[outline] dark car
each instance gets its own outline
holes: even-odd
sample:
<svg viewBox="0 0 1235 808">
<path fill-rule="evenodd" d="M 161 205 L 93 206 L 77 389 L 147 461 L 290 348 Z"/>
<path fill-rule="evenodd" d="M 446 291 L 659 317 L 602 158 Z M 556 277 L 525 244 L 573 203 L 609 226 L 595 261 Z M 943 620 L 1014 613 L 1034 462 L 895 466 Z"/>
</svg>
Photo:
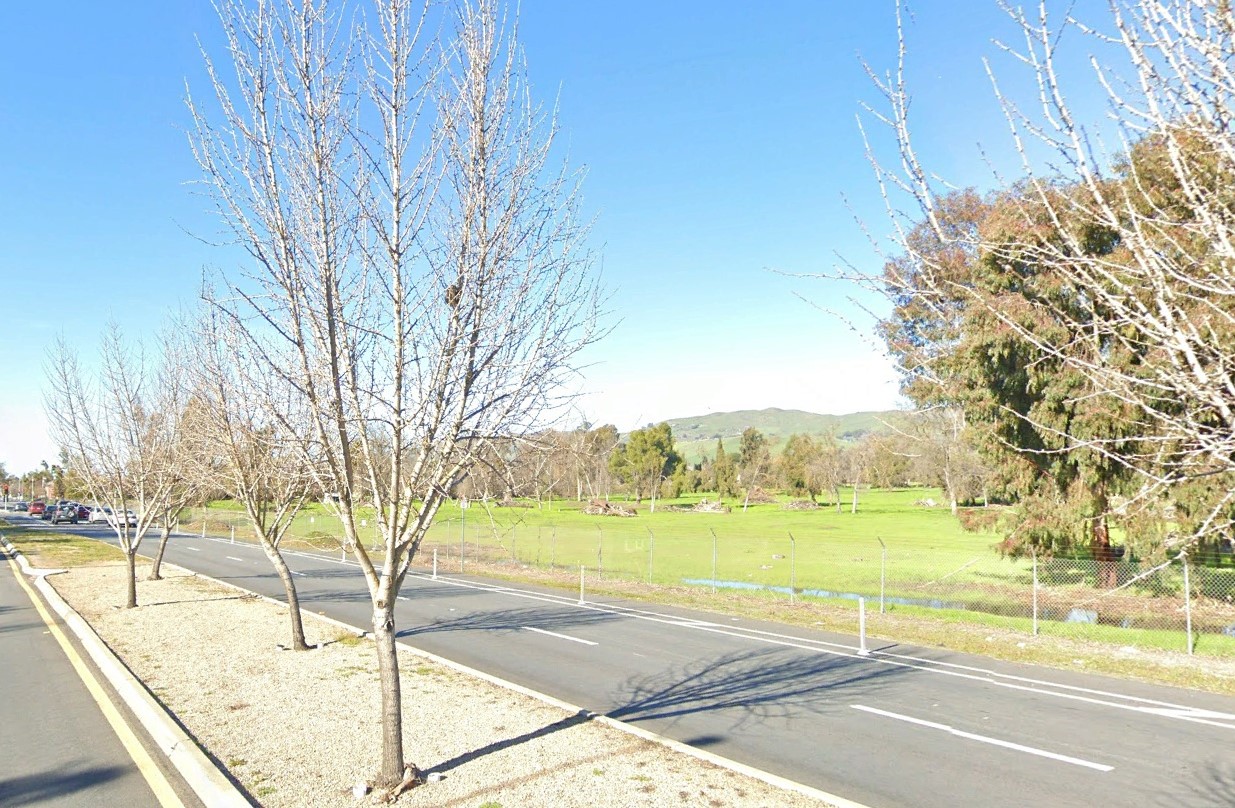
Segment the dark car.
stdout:
<svg viewBox="0 0 1235 808">
<path fill-rule="evenodd" d="M 76 505 L 78 520 L 88 520 L 90 513 L 90 508 L 83 504 L 78 504 Z"/>
<path fill-rule="evenodd" d="M 73 524 L 78 524 L 78 508 L 74 505 L 62 505 L 54 508 L 50 510 L 51 515 L 49 520 L 54 524 L 65 522 Z"/>
<path fill-rule="evenodd" d="M 46 503 L 42 501 L 34 501 L 28 505 L 28 514 L 41 516 L 45 513 Z"/>
</svg>

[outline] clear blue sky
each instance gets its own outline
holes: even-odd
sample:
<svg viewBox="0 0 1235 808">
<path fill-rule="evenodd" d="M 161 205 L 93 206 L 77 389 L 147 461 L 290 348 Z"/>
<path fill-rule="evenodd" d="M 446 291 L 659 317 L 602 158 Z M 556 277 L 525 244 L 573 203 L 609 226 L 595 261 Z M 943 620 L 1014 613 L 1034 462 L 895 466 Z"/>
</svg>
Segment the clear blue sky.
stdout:
<svg viewBox="0 0 1235 808">
<path fill-rule="evenodd" d="M 861 101 L 877 101 L 859 59 L 891 68 L 895 53 L 893 1 L 773 0 L 757 3 L 729 0 L 523 0 L 522 34 L 535 89 L 544 100 L 559 95 L 563 134 L 573 161 L 589 167 L 585 193 L 617 327 L 590 355 L 583 409 L 591 420 L 628 428 L 663 419 L 744 408 L 782 407 L 836 413 L 897 406 L 896 381 L 890 366 L 859 334 L 796 297 L 795 291 L 827 307 L 841 307 L 844 290 L 828 283 L 775 274 L 824 272 L 842 257 L 875 272 L 880 262 L 855 221 L 856 213 L 881 237 L 889 228 L 855 124 Z M 196 37 L 217 55 L 220 38 L 212 9 L 205 0 L 135 0 L 113 3 L 10 3 L 0 32 L 0 249 L 0 462 L 16 473 L 56 459 L 42 411 L 43 366 L 50 338 L 61 332 L 90 357 L 109 315 L 135 335 L 151 333 L 166 309 L 193 297 L 202 268 L 230 259 L 189 235 L 214 233 L 206 202 L 191 192 L 196 170 L 185 140 L 184 82 L 206 92 Z M 915 4 L 911 64 L 921 141 L 935 168 L 959 184 L 986 181 L 977 146 L 1006 143 L 980 60 L 1005 24 L 993 1 L 924 0 Z"/>
</svg>

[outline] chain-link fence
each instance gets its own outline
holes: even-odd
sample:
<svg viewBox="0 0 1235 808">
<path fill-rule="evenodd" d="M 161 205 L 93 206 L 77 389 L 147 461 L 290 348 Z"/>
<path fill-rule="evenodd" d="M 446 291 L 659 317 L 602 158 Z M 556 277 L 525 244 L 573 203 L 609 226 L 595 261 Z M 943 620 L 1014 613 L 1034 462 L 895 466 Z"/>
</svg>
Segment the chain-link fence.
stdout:
<svg viewBox="0 0 1235 808">
<path fill-rule="evenodd" d="M 438 520 L 430 530 L 416 563 L 428 567 L 434 559 L 442 572 L 466 572 L 496 565 L 582 571 L 591 579 L 635 581 L 653 585 L 688 586 L 764 598 L 855 603 L 863 597 L 869 609 L 906 615 L 922 613 L 1038 634 L 1050 634 L 1136 647 L 1200 651 L 1207 654 L 1235 656 L 1235 560 L 1229 552 L 1175 557 L 1155 563 L 1123 559 L 1002 557 L 993 550 L 960 551 L 949 548 L 913 549 L 915 542 L 886 536 L 865 541 L 830 541 L 827 535 L 795 536 L 791 534 L 732 537 L 698 526 L 657 529 L 576 524 L 496 526 L 491 519 L 467 518 Z M 343 553 L 341 525 L 336 517 L 321 514 L 299 517 L 287 541 L 326 553 Z M 182 524 L 191 531 L 252 542 L 252 531 L 243 515 L 208 511 L 192 515 Z M 371 531 L 374 546 L 379 542 L 376 525 L 364 520 L 360 531 Z"/>
<path fill-rule="evenodd" d="M 1228 552 L 1201 557 L 1179 556 L 1154 564 L 1144 561 L 1051 557 L 1004 558 L 991 550 L 969 555 L 942 549 L 928 551 L 899 549 L 895 538 L 875 539 L 864 545 L 849 542 L 830 544 L 826 538 L 786 536 L 731 540 L 710 531 L 692 531 L 691 535 L 662 534 L 646 529 L 643 537 L 624 529 L 611 535 L 601 526 L 590 533 L 577 527 L 519 526 L 498 531 L 483 523 L 472 527 L 453 520 L 436 524 L 422 551 L 435 552 L 441 569 L 466 571 L 469 562 L 585 570 L 589 576 L 748 593 L 756 597 L 854 602 L 863 597 L 870 608 L 884 612 L 936 614 L 1038 634 L 1051 634 L 1149 648 L 1174 649 L 1235 656 L 1235 560 Z"/>
</svg>

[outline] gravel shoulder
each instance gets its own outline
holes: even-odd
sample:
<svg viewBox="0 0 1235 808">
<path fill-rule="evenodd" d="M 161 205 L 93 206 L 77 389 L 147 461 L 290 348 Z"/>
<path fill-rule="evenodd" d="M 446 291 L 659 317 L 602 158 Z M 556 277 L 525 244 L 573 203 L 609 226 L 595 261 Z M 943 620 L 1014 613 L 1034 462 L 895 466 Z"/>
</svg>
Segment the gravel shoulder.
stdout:
<svg viewBox="0 0 1235 808">
<path fill-rule="evenodd" d="M 380 753 L 380 698 L 374 646 L 306 613 L 306 639 L 324 647 L 306 653 L 282 650 L 288 634 L 286 609 L 164 563 L 164 581 L 144 581 L 150 567 L 139 566 L 138 609 L 122 609 L 125 570 L 122 564 L 77 567 L 47 579 L 173 714 L 261 805 L 271 808 L 354 806 L 371 801 L 353 796 L 352 786 L 374 776 Z M 442 772 L 442 778 L 403 794 L 400 806 L 508 808 L 537 805 L 588 808 L 600 806 L 773 806 L 783 808 L 828 804 L 712 764 L 462 673 L 403 647 L 401 654 L 406 754 L 421 770 Z"/>
</svg>

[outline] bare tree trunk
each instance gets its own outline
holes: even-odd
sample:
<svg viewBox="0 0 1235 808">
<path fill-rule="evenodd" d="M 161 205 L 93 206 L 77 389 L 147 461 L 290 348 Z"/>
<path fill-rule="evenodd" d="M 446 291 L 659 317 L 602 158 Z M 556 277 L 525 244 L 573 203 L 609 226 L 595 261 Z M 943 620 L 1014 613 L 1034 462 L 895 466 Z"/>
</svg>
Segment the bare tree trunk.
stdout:
<svg viewBox="0 0 1235 808">
<path fill-rule="evenodd" d="M 958 512 L 958 499 L 951 469 L 951 463 L 945 460 L 944 469 L 944 480 L 947 494 L 949 496 L 951 515 L 956 516 Z"/>
<path fill-rule="evenodd" d="M 275 568 L 284 587 L 288 605 L 292 636 L 290 646 L 292 650 L 302 651 L 310 648 L 305 639 L 302 617 L 299 605 L 298 595 L 291 572 L 284 559 L 277 549 L 264 543 L 263 548 L 266 552 L 268 558 Z"/>
<path fill-rule="evenodd" d="M 162 580 L 161 573 L 161 565 L 171 531 L 171 523 L 165 522 L 162 528 L 160 539 L 153 562 L 151 571 L 147 579 L 153 581 Z"/>
<path fill-rule="evenodd" d="M 129 547 L 125 552 L 127 573 L 126 590 L 126 608 L 135 608 L 137 603 L 135 561 L 136 551 L 136 547 Z"/>
<path fill-rule="evenodd" d="M 859 483 L 855 481 L 853 485 L 853 491 L 851 505 L 851 514 L 857 514 L 859 491 L 858 493 Z"/>
<path fill-rule="evenodd" d="M 396 633 L 393 603 L 383 597 L 376 600 L 372 623 L 377 654 L 382 697 L 382 733 L 383 737 L 381 765 L 376 787 L 383 789 L 398 789 L 410 775 L 417 776 L 416 767 L 405 763 L 403 750 L 401 689 L 396 646 Z"/>
<path fill-rule="evenodd" d="M 1117 585 L 1117 573 L 1114 553 L 1110 541 L 1106 518 L 1103 514 L 1095 520 L 1092 527 L 1091 552 L 1097 566 L 1097 583 L 1100 588 L 1111 589 Z"/>
</svg>

